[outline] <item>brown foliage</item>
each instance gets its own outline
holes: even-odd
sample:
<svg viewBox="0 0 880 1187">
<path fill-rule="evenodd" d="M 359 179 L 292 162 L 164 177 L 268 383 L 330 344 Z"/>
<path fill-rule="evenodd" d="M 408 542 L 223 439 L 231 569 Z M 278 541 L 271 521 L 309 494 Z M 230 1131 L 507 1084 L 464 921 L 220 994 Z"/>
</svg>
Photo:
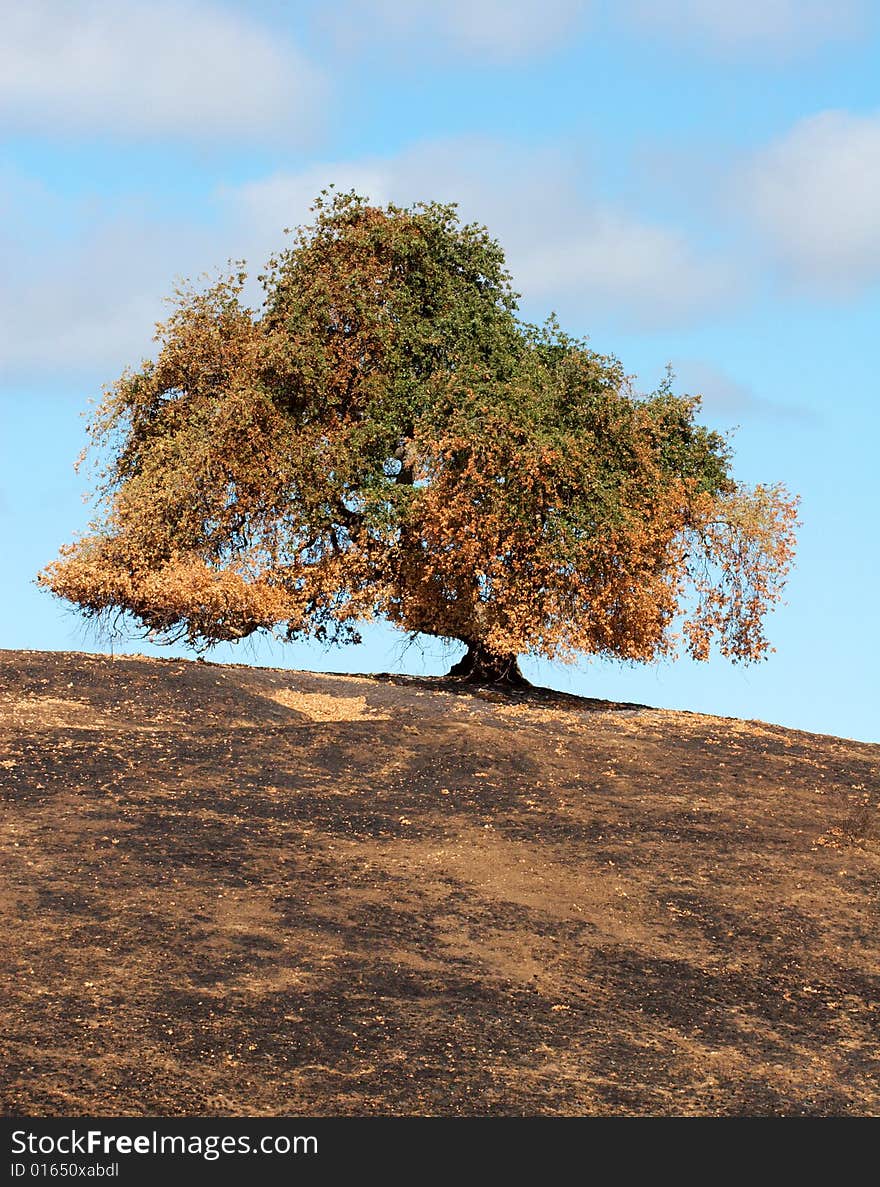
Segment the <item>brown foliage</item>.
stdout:
<svg viewBox="0 0 880 1187">
<path fill-rule="evenodd" d="M 678 615 L 690 654 L 706 659 L 713 638 L 731 659 L 754 660 L 768 651 L 762 618 L 779 596 L 793 555 L 796 502 L 780 487 L 741 488 L 729 477 L 725 442 L 693 422 L 696 400 L 674 397 L 666 386 L 649 398 L 634 397 L 619 366 L 550 326 L 541 332 L 516 324 L 499 250 L 479 229 L 458 227 L 448 207 L 380 211 L 350 197 L 318 208 L 318 221 L 291 252 L 271 263 L 266 310 L 258 317 L 240 304 L 241 275 L 201 293 L 184 292 L 160 334 L 159 357 L 110 386 L 91 424 L 92 441 L 107 465 L 97 478 L 103 513 L 90 532 L 44 570 L 39 582 L 93 616 L 128 614 L 164 638 L 185 638 L 195 647 L 267 630 L 329 638 L 353 637 L 357 622 L 379 614 L 405 630 L 461 640 L 493 656 L 539 655 L 567 660 L 589 652 L 642 661 L 674 651 Z"/>
</svg>

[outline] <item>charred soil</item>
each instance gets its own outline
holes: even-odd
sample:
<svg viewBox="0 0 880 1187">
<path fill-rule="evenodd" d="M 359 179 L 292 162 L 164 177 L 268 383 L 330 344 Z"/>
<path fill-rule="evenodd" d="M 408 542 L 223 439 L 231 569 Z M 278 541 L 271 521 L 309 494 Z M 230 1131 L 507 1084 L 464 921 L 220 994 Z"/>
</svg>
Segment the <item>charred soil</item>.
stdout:
<svg viewBox="0 0 880 1187">
<path fill-rule="evenodd" d="M 2 846 L 0 1106 L 6 1115 L 681 1114 L 880 1114 L 880 747 L 766 725 L 568 697 L 527 688 L 511 692 L 400 677 L 347 677 L 197 663 L 56 653 L 0 652 L 0 842 Z"/>
</svg>

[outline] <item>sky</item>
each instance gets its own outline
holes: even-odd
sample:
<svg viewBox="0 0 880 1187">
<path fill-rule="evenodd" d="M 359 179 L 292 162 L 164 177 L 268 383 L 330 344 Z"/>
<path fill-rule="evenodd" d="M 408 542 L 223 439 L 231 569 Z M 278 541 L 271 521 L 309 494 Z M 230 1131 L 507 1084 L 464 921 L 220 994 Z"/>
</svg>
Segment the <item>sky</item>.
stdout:
<svg viewBox="0 0 880 1187">
<path fill-rule="evenodd" d="M 34 576 L 87 522 L 86 481 L 72 469 L 85 439 L 83 414 L 104 385 L 154 351 L 153 329 L 177 280 L 221 271 L 228 259 L 246 259 L 255 276 L 327 184 L 356 189 L 378 202 L 457 201 L 464 219 L 486 224 L 506 250 L 524 318 L 541 321 L 554 310 L 566 329 L 621 359 L 641 390 L 652 390 L 672 363 L 679 391 L 703 395 L 703 420 L 733 434 L 737 476 L 747 482 L 782 482 L 802 497 L 799 551 L 784 601 L 767 622 L 775 651 L 760 665 L 736 666 L 721 658 L 634 666 L 591 658 L 573 667 L 525 661 L 531 678 L 569 692 L 771 722 L 869 741 L 880 741 L 877 487 L 880 410 L 875 364 L 880 308 L 880 4 L 866 0 L 598 0 L 370 0 L 334 3 L 213 0 L 0 0 L 0 541 L 0 648 L 107 651 L 71 610 L 34 586 Z M 457 652 L 410 645 L 390 628 L 374 626 L 359 647 L 335 651 L 263 640 L 214 650 L 214 660 L 333 671 L 441 673 Z M 112 644 L 117 651 L 180 655 L 131 640 Z"/>
</svg>

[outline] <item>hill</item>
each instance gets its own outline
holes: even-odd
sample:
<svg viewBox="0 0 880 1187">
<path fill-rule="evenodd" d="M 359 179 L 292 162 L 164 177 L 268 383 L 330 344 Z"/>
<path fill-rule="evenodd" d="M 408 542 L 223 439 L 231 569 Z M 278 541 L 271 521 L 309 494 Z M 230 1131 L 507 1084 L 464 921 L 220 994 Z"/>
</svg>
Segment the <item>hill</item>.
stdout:
<svg viewBox="0 0 880 1187">
<path fill-rule="evenodd" d="M 505 695 L 405 677 L 344 677 L 186 662 L 54 653 L 0 652 L 0 808 L 3 1013 L 0 1029 L 0 1105 L 6 1114 L 875 1114 L 880 1112 L 880 747 L 760 724 L 533 692 Z"/>
</svg>

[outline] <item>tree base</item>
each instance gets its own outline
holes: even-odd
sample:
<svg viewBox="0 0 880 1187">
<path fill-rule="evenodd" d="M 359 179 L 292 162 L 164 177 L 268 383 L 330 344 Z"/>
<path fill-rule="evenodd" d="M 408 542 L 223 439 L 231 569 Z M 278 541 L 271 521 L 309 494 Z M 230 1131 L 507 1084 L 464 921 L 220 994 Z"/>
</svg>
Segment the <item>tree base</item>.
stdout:
<svg viewBox="0 0 880 1187">
<path fill-rule="evenodd" d="M 530 687 L 529 681 L 522 674 L 516 656 L 501 656 L 491 653 L 480 647 L 469 646 L 465 655 L 455 663 L 447 674 L 447 678 L 464 683 L 500 685 L 512 688 Z"/>
</svg>

